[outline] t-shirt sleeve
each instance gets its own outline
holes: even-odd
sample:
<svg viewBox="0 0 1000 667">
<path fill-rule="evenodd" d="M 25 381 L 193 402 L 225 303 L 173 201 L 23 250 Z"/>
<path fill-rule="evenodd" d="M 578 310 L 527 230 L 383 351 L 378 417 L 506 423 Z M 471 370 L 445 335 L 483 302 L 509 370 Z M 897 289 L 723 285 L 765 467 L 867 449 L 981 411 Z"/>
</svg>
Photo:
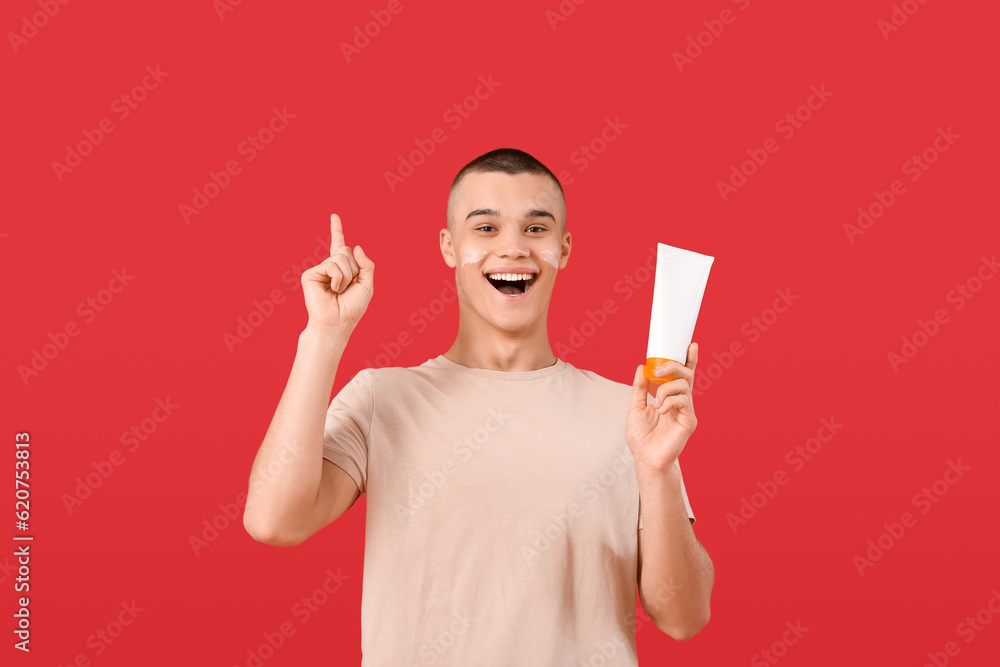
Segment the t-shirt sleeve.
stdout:
<svg viewBox="0 0 1000 667">
<path fill-rule="evenodd" d="M 683 475 L 681 475 L 680 483 L 682 496 L 686 511 L 690 521 L 693 525 L 696 520 L 690 505 L 684 484 Z M 641 499 L 640 497 L 639 508 L 638 528 L 643 529 L 641 507 Z M 675 459 L 675 464 L 678 468 L 679 471 L 680 469 L 679 459 Z"/>
<path fill-rule="evenodd" d="M 323 457 L 340 467 L 354 479 L 361 493 L 365 493 L 367 477 L 368 445 L 373 409 L 374 394 L 370 369 L 363 369 L 354 376 L 337 394 L 331 402 L 326 415 L 323 448 Z"/>
</svg>

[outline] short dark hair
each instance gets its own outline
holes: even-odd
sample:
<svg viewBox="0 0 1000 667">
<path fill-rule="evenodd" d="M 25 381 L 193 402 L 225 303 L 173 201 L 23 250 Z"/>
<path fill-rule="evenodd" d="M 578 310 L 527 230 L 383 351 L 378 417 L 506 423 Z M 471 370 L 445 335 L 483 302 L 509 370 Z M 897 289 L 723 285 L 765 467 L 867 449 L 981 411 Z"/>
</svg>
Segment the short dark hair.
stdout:
<svg viewBox="0 0 1000 667">
<path fill-rule="evenodd" d="M 471 161 L 459 170 L 452 182 L 449 194 L 449 199 L 457 186 L 468 173 L 493 173 L 497 172 L 512 175 L 524 173 L 546 175 L 554 181 L 565 204 L 565 195 L 561 184 L 555 174 L 536 158 L 524 151 L 513 148 L 498 148 L 481 155 Z M 449 214 L 448 224 L 451 229 L 452 222 Z"/>
</svg>

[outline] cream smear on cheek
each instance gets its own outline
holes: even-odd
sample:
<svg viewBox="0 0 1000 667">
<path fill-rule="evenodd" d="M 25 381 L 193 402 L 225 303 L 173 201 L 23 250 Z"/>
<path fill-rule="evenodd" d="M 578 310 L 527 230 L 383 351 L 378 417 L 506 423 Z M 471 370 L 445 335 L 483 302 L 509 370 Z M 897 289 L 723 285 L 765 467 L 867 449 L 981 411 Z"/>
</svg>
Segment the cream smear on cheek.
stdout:
<svg viewBox="0 0 1000 667">
<path fill-rule="evenodd" d="M 539 252 L 539 254 L 542 258 L 542 259 L 555 268 L 558 269 L 559 265 L 558 257 L 554 251 L 550 249 L 544 249 Z"/>
<path fill-rule="evenodd" d="M 486 249 L 481 251 L 468 254 L 462 256 L 461 260 L 461 264 L 463 267 L 471 263 L 477 263 L 483 260 L 487 253 Z"/>
</svg>

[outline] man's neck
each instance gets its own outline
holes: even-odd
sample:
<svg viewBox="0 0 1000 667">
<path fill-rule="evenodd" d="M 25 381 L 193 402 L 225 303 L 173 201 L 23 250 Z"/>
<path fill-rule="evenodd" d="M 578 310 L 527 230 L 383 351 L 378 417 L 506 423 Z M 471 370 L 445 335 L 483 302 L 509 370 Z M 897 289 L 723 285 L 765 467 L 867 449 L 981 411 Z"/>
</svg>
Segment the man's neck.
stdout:
<svg viewBox="0 0 1000 667">
<path fill-rule="evenodd" d="M 443 355 L 449 360 L 467 367 L 512 372 L 537 370 L 554 365 L 558 360 L 552 352 L 545 329 L 541 329 L 537 334 L 516 338 L 505 336 L 498 332 L 477 335 L 473 341 L 471 336 L 463 336 L 461 331 L 452 346 Z"/>
</svg>

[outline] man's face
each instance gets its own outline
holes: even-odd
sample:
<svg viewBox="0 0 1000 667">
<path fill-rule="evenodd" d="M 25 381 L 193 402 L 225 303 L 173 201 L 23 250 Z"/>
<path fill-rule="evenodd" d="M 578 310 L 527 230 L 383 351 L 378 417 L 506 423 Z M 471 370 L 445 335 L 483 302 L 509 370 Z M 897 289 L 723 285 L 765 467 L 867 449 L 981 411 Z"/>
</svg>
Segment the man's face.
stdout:
<svg viewBox="0 0 1000 667">
<path fill-rule="evenodd" d="M 558 270 L 566 266 L 571 244 L 570 234 L 563 231 L 565 224 L 565 205 L 556 183 L 548 175 L 489 173 L 469 173 L 459 182 L 448 203 L 453 232 L 442 228 L 440 236 L 441 250 L 447 265 L 456 269 L 456 282 L 462 317 L 471 323 L 495 327 L 511 333 L 524 332 L 532 327 L 545 326 L 548 306 Z"/>
</svg>

